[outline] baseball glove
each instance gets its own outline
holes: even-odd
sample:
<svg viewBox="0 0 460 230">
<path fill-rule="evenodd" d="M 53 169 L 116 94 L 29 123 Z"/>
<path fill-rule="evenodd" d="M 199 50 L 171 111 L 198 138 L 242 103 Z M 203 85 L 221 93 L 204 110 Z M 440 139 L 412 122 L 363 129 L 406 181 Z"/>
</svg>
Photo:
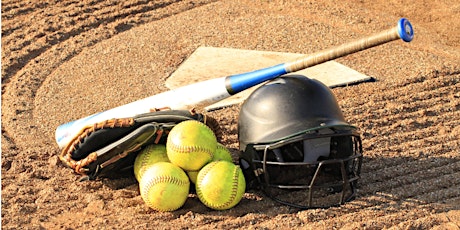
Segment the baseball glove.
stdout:
<svg viewBox="0 0 460 230">
<path fill-rule="evenodd" d="M 146 145 L 156 143 L 166 144 L 167 135 L 172 128 L 177 124 L 186 120 L 197 120 L 207 125 L 215 132 L 218 138 L 220 131 L 219 125 L 216 120 L 203 114 L 185 110 L 165 110 L 146 113 L 130 118 L 123 118 L 107 120 L 84 128 L 69 143 L 62 151 L 60 155 L 60 160 L 79 174 L 83 175 L 82 179 L 93 179 L 99 176 L 109 176 L 113 174 L 132 167 L 137 153 Z"/>
</svg>

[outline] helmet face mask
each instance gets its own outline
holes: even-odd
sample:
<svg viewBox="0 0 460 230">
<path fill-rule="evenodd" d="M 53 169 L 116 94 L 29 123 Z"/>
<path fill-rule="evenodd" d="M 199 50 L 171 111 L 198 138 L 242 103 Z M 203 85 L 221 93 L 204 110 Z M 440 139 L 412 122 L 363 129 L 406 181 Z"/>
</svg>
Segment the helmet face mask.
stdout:
<svg viewBox="0 0 460 230">
<path fill-rule="evenodd" d="M 302 135 L 275 143 L 248 146 L 247 151 L 243 152 L 240 161 L 248 162 L 250 170 L 245 170 L 245 174 L 254 173 L 260 189 L 269 197 L 283 204 L 303 209 L 336 206 L 344 203 L 354 198 L 356 194 L 356 184 L 360 174 L 362 159 L 361 139 L 357 133 L 343 132 L 330 134 L 325 136 L 309 135 Z M 321 143 L 316 149 L 312 147 L 311 143 Z M 318 151 L 323 153 L 318 155 Z M 328 153 L 323 152 L 327 149 Z M 317 158 L 313 160 L 312 156 Z"/>
<path fill-rule="evenodd" d="M 360 174 L 362 159 L 362 149 L 360 136 L 355 127 L 350 125 L 345 121 L 336 101 L 330 90 L 321 83 L 302 76 L 290 76 L 283 79 L 284 83 L 262 86 L 251 95 L 242 106 L 240 114 L 238 132 L 241 152 L 240 163 L 248 183 L 248 187 L 255 186 L 263 191 L 269 197 L 280 203 L 303 209 L 310 208 L 327 207 L 339 205 L 354 198 L 356 194 L 356 184 Z M 267 105 L 272 107 L 273 115 L 258 114 L 259 108 L 267 109 Z M 278 111 L 280 106 L 284 106 L 285 111 Z M 288 100 L 292 100 L 292 104 L 285 106 Z M 272 117 L 272 121 L 267 121 L 268 117 Z M 283 112 L 289 113 L 283 117 Z M 306 99 L 307 95 L 311 101 Z"/>
</svg>

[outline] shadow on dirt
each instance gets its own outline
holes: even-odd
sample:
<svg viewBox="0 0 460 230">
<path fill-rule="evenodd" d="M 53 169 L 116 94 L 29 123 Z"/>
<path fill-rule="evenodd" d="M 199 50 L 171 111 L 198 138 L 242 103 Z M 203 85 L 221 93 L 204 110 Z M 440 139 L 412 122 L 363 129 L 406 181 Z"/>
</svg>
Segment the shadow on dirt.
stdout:
<svg viewBox="0 0 460 230">
<path fill-rule="evenodd" d="M 356 199 L 339 207 L 331 207 L 332 212 L 349 213 L 358 212 L 364 209 L 371 210 L 384 210 L 387 215 L 405 210 L 413 210 L 424 209 L 434 213 L 443 212 L 460 208 L 460 157 L 412 157 L 374 158 L 364 157 L 361 176 L 358 186 L 358 193 Z M 238 217 L 253 213 L 257 213 L 272 216 L 298 212 L 302 210 L 277 203 L 264 195 L 261 191 L 251 190 L 247 191 L 241 202 L 233 208 L 225 211 L 215 211 L 204 206 L 197 198 L 192 187 L 189 198 L 183 207 L 172 213 L 178 217 L 186 214 L 190 211 L 197 214 L 203 214 Z M 130 170 L 120 174 L 114 175 L 110 178 L 97 179 L 112 190 L 138 190 L 137 182 Z M 303 196 L 307 197 L 307 193 L 297 193 L 296 196 Z"/>
</svg>

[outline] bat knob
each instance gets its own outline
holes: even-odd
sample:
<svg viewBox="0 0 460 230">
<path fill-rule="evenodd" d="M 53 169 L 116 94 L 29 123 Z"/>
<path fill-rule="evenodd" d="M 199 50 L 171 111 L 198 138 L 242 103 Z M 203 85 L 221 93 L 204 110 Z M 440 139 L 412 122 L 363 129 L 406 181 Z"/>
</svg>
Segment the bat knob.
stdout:
<svg viewBox="0 0 460 230">
<path fill-rule="evenodd" d="M 410 22 L 405 18 L 401 18 L 398 22 L 398 27 L 397 25 L 398 33 L 399 35 L 402 40 L 406 42 L 410 42 L 413 38 L 414 35 L 413 28 Z"/>
</svg>

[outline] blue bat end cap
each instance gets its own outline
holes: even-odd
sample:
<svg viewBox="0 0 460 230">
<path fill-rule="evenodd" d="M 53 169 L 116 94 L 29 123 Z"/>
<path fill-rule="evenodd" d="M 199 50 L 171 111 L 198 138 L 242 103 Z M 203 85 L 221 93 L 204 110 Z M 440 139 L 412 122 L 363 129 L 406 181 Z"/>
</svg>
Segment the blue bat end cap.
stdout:
<svg viewBox="0 0 460 230">
<path fill-rule="evenodd" d="M 398 31 L 398 33 L 401 39 L 406 42 L 410 42 L 413 39 L 414 35 L 413 28 L 410 22 L 405 18 L 401 18 L 398 22 L 398 27 L 397 25 Z"/>
</svg>

